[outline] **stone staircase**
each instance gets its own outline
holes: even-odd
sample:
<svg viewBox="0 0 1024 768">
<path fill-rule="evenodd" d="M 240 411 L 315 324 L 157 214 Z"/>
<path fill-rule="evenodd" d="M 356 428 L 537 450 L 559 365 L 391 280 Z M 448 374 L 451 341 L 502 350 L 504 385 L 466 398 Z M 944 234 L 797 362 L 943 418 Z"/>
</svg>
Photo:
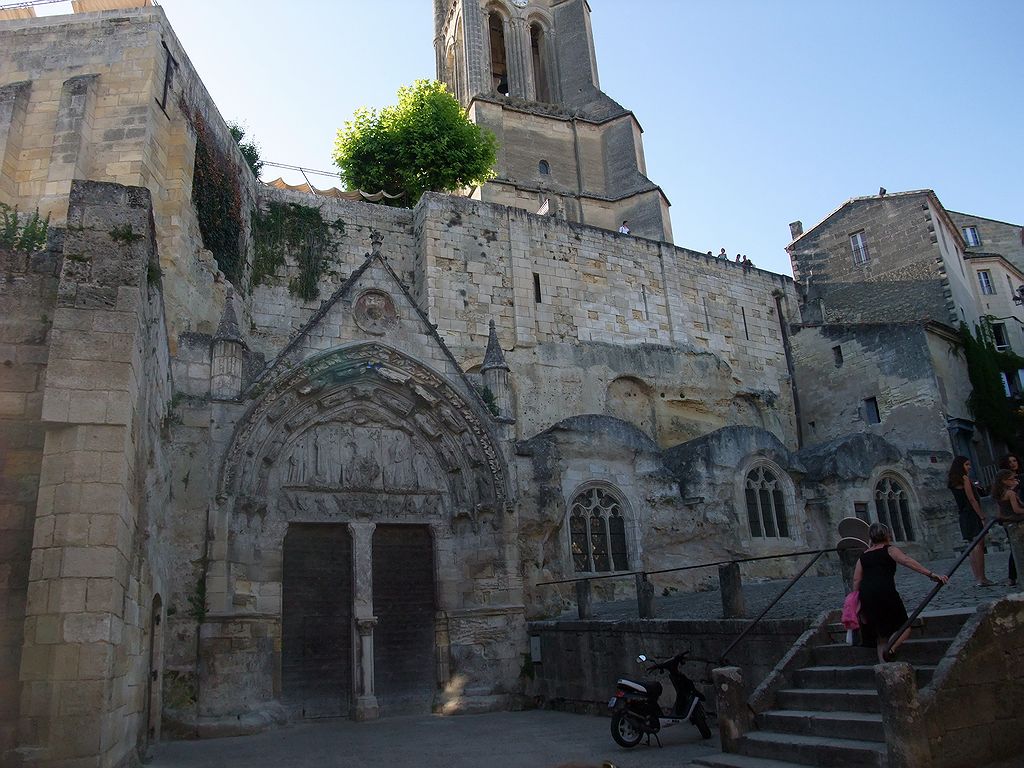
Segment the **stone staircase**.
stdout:
<svg viewBox="0 0 1024 768">
<path fill-rule="evenodd" d="M 790 768 L 794 766 L 820 766 L 824 768 L 886 768 L 887 750 L 874 671 L 877 661 L 875 650 L 845 645 L 845 631 L 840 624 L 830 624 L 824 634 L 826 640 L 810 647 L 811 664 L 795 670 L 775 693 L 773 707 L 755 716 L 754 727 L 736 742 L 734 752 L 699 758 L 692 765 L 710 768 Z M 899 650 L 898 657 L 914 666 L 919 688 L 927 685 L 951 642 L 974 609 L 922 613 L 919 625 Z"/>
</svg>

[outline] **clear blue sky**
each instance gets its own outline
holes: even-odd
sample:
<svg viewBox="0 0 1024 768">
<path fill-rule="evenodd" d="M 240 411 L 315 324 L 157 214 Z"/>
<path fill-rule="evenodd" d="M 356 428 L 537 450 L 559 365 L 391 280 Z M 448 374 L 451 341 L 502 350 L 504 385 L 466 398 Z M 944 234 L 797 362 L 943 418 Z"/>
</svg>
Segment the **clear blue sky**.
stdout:
<svg viewBox="0 0 1024 768">
<path fill-rule="evenodd" d="M 788 274 L 789 221 L 800 219 L 809 227 L 851 196 L 932 187 L 947 208 L 1024 224 L 1024 3 L 1019 0 L 857 0 L 590 0 L 602 88 L 634 113 L 644 127 L 648 174 L 669 196 L 676 243 L 696 249 L 745 253 L 759 266 Z M 400 85 L 434 74 L 432 0 L 290 0 L 163 0 L 162 6 L 225 118 L 242 122 L 260 144 L 265 159 L 329 170 L 333 134 L 357 107 L 388 105 Z"/>
</svg>

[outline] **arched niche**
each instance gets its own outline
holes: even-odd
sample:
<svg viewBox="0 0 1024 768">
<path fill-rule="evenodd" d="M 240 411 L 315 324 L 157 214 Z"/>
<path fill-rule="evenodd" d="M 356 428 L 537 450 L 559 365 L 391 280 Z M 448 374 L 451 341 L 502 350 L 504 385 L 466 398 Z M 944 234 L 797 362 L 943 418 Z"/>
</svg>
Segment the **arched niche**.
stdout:
<svg viewBox="0 0 1024 768">
<path fill-rule="evenodd" d="M 657 437 L 653 392 L 648 385 L 638 378 L 629 376 L 620 376 L 612 381 L 607 387 L 605 411 L 607 414 L 631 423 L 653 438 Z"/>
</svg>

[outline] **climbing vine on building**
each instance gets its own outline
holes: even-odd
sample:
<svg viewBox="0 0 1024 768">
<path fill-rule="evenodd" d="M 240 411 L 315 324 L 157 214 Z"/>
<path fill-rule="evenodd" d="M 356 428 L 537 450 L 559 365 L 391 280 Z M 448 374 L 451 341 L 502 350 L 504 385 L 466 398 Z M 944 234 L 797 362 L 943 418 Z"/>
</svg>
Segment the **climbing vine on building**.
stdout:
<svg viewBox="0 0 1024 768">
<path fill-rule="evenodd" d="M 245 266 L 241 242 L 242 228 L 242 192 L 236 167 L 226 150 L 217 142 L 203 116 L 191 109 L 183 99 L 179 107 L 197 135 L 192 195 L 204 247 L 212 252 L 219 269 L 232 284 L 240 286 Z"/>
<path fill-rule="evenodd" d="M 299 273 L 288 282 L 289 293 L 305 300 L 315 299 L 319 294 L 319 284 L 329 260 L 328 251 L 332 228 L 343 232 L 345 225 L 339 221 L 329 224 L 324 221 L 319 208 L 290 203 L 271 201 L 261 210 L 254 210 L 252 216 L 255 247 L 251 285 L 257 286 L 276 274 L 289 258 L 295 261 Z"/>
<path fill-rule="evenodd" d="M 996 350 L 990 319 L 983 318 L 973 335 L 964 323 L 960 325 L 960 332 L 972 390 L 967 402 L 978 424 L 985 427 L 992 436 L 1016 450 L 1020 446 L 1024 419 L 1020 411 L 1020 398 L 1007 397 L 1001 374 L 1005 374 L 1010 381 L 1014 380 L 1019 370 L 1024 369 L 1024 359 L 1012 352 Z"/>
</svg>

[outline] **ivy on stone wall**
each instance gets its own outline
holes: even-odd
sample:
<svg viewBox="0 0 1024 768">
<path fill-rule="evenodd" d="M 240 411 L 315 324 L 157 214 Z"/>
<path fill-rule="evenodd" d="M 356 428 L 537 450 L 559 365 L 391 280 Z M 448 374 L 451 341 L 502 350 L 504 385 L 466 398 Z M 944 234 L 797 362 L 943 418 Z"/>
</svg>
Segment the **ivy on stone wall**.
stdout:
<svg viewBox="0 0 1024 768">
<path fill-rule="evenodd" d="M 1011 380 L 1019 369 L 1024 368 L 1024 358 L 1013 353 L 996 350 L 990 318 L 983 318 L 974 335 L 961 323 L 960 332 L 972 390 L 967 403 L 978 424 L 984 426 L 991 435 L 1014 450 L 1019 451 L 1022 445 L 1022 431 L 1024 420 L 1019 403 L 1007 397 L 1000 373 L 1006 373 Z"/>
<path fill-rule="evenodd" d="M 197 135 L 192 195 L 204 247 L 212 253 L 220 270 L 233 285 L 240 286 L 245 264 L 241 243 L 242 227 L 242 191 L 236 167 L 224 148 L 217 142 L 203 116 L 182 100 L 179 107 Z"/>
<path fill-rule="evenodd" d="M 38 207 L 33 214 L 27 217 L 19 216 L 17 208 L 12 208 L 0 202 L 0 245 L 9 249 L 29 253 L 37 251 L 43 248 L 46 242 L 49 223 L 49 213 L 44 219 L 39 216 Z"/>
<path fill-rule="evenodd" d="M 332 228 L 344 233 L 344 224 L 339 220 L 330 225 L 323 220 L 320 208 L 270 201 L 263 210 L 254 210 L 252 216 L 255 247 L 251 285 L 255 287 L 275 275 L 289 256 L 297 265 L 299 273 L 288 282 L 289 293 L 305 300 L 315 299 L 319 294 L 319 284 L 328 263 L 328 249 Z"/>
</svg>

